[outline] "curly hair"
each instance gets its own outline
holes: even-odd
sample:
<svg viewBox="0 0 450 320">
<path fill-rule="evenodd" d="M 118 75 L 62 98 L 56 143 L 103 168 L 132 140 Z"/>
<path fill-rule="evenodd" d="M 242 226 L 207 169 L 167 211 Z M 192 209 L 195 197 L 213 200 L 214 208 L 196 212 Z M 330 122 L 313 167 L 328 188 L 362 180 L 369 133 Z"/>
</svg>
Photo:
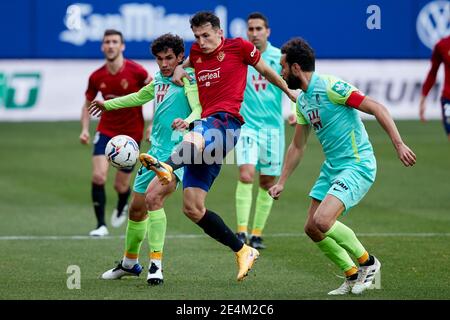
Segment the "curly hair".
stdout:
<svg viewBox="0 0 450 320">
<path fill-rule="evenodd" d="M 315 70 L 315 56 L 314 51 L 304 39 L 300 38 L 293 38 L 284 44 L 281 49 L 281 53 L 286 55 L 286 62 L 291 65 L 297 62 L 303 71 L 310 72 Z"/>
<path fill-rule="evenodd" d="M 162 35 L 154 40 L 151 46 L 151 50 L 152 54 L 156 57 L 157 54 L 161 52 L 165 52 L 169 49 L 172 49 L 175 55 L 177 56 L 181 53 L 184 53 L 184 43 L 182 38 L 176 35 L 174 35 L 170 33 L 165 33 L 167 34 Z"/>
</svg>

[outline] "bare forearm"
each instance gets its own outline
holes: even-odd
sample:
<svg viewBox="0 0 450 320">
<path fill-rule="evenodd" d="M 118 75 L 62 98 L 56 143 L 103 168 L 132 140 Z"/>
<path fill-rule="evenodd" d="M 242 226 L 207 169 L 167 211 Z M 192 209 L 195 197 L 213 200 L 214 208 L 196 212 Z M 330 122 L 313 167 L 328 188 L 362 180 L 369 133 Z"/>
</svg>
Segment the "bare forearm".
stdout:
<svg viewBox="0 0 450 320">
<path fill-rule="evenodd" d="M 89 101 L 86 101 L 82 107 L 81 120 L 80 119 L 82 130 L 87 130 L 88 132 L 89 128 L 90 116 L 88 112 L 88 108 L 90 103 Z"/>
<path fill-rule="evenodd" d="M 267 68 L 264 73 L 263 76 L 270 82 L 278 87 L 290 97 L 291 94 L 288 88 L 286 83 L 281 76 L 276 73 L 273 69 L 269 68 Z"/>
<path fill-rule="evenodd" d="M 399 132 L 392 118 L 387 109 L 383 106 L 377 108 L 376 112 L 373 114 L 382 127 L 386 132 L 389 136 L 396 150 L 399 145 L 403 144 L 403 142 Z"/>
</svg>

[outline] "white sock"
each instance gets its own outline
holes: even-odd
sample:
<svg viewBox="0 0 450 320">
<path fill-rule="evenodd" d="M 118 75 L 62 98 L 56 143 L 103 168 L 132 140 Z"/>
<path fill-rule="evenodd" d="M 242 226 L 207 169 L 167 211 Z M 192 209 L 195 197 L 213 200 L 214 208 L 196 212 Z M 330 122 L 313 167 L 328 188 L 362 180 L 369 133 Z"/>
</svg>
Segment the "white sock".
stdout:
<svg viewBox="0 0 450 320">
<path fill-rule="evenodd" d="M 131 269 L 134 265 L 138 263 L 138 259 L 133 259 L 127 258 L 125 255 L 123 258 L 122 265 L 124 268 Z"/>
<path fill-rule="evenodd" d="M 150 259 L 149 266 L 150 267 L 153 262 L 160 270 L 162 267 L 162 260 L 158 259 Z"/>
</svg>

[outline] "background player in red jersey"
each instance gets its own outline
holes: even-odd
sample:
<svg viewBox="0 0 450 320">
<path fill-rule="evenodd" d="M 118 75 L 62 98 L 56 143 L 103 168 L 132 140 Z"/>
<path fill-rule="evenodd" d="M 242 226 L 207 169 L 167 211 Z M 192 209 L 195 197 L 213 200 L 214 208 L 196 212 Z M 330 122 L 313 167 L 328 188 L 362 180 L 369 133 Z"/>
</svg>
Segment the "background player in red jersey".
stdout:
<svg viewBox="0 0 450 320">
<path fill-rule="evenodd" d="M 82 144 L 89 144 L 90 137 L 89 132 L 89 123 L 90 117 L 88 111 L 89 104 L 95 99 L 98 92 L 102 94 L 104 101 L 138 91 L 142 87 L 147 84 L 150 79 L 145 69 L 140 65 L 124 58 L 123 53 L 125 46 L 122 33 L 116 30 L 105 30 L 101 50 L 103 51 L 106 61 L 104 65 L 91 74 L 85 95 L 86 99 L 82 111 L 81 122 L 82 130 L 79 138 Z M 116 135 L 121 134 L 129 135 L 139 143 L 143 139 L 144 122 L 142 107 L 118 110 L 105 113 L 101 116 L 93 142 L 94 146 L 92 162 L 93 166 L 92 179 L 92 199 L 98 226 L 90 232 L 90 236 L 106 236 L 108 232 L 105 221 L 105 206 L 106 200 L 105 187 L 109 165 L 104 153 L 107 142 Z M 120 226 L 127 218 L 127 204 L 130 193 L 130 182 L 132 169 L 121 169 L 116 172 L 114 187 L 118 194 L 118 202 L 111 219 L 111 224 L 115 227 Z"/>
<path fill-rule="evenodd" d="M 141 154 L 140 160 L 146 168 L 154 171 L 164 185 L 172 180 L 172 172 L 181 167 L 185 168 L 183 180 L 183 210 L 186 216 L 203 229 L 206 234 L 228 247 L 235 252 L 238 266 L 237 281 L 243 280 L 260 254 L 257 250 L 242 243 L 218 215 L 205 207 L 205 200 L 210 188 L 220 171 L 223 158 L 233 149 L 239 136 L 240 128 L 244 121 L 239 112 L 243 98 L 247 75 L 248 65 L 254 66 L 267 80 L 279 87 L 294 101 L 294 97 L 281 77 L 261 59 L 261 54 L 253 44 L 240 38 L 232 39 L 224 39 L 219 18 L 210 12 L 200 12 L 191 17 L 190 24 L 196 40 L 192 47 L 189 58 L 183 63 L 183 67 L 194 66 L 202 112 L 202 120 L 191 124 L 189 133 L 185 135 L 183 141 L 170 158 L 163 162 L 148 154 Z M 173 81 L 180 84 L 182 76 L 186 75 L 180 65 L 174 73 Z"/>
<path fill-rule="evenodd" d="M 436 80 L 437 73 L 441 63 L 444 63 L 445 77 L 443 91 L 441 96 L 442 116 L 444 128 L 447 134 L 448 139 L 450 142 L 450 36 L 440 40 L 434 47 L 431 59 L 431 67 L 422 88 L 422 96 L 420 102 L 420 117 L 421 121 L 425 121 L 426 97 L 434 84 Z"/>
</svg>

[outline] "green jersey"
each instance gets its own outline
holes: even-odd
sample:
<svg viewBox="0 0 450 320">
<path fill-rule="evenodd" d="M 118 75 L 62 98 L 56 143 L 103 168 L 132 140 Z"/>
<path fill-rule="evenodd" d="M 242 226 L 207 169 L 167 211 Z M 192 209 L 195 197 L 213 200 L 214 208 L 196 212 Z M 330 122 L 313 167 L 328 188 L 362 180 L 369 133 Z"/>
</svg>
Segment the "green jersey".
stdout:
<svg viewBox="0 0 450 320">
<path fill-rule="evenodd" d="M 137 92 L 121 97 L 105 101 L 105 109 L 111 110 L 142 105 L 154 99 L 155 111 L 153 118 L 153 127 L 150 140 L 153 147 L 163 150 L 171 151 L 175 145 L 181 141 L 183 132 L 178 131 L 174 131 L 171 126 L 174 119 L 181 118 L 190 123 L 195 120 L 200 118 L 201 112 L 201 108 L 198 97 L 198 92 L 193 68 L 186 69 L 192 80 L 189 82 L 185 77 L 183 79 L 185 86 L 177 86 L 171 81 L 171 77 L 165 77 L 159 72 L 156 73 L 154 80 Z"/>
<path fill-rule="evenodd" d="M 327 160 L 333 166 L 339 167 L 346 164 L 357 163 L 374 157 L 373 149 L 364 126 L 361 120 L 357 110 L 346 105 L 347 100 L 353 91 L 358 91 L 358 89 L 344 81 L 329 75 L 320 75 L 314 72 L 306 92 L 301 92 L 297 100 L 297 122 L 300 124 L 308 124 L 313 127 L 321 144 Z"/>
<path fill-rule="evenodd" d="M 245 121 L 245 126 L 252 129 L 267 128 L 284 128 L 284 123 L 282 113 L 282 91 L 276 86 L 272 84 L 267 80 L 253 67 L 249 65 L 247 76 L 247 84 L 244 94 L 244 98 L 240 112 Z M 281 50 L 268 43 L 266 50 L 262 54 L 262 59 L 273 69 L 280 75 L 281 70 L 280 60 L 281 54 Z"/>
</svg>

